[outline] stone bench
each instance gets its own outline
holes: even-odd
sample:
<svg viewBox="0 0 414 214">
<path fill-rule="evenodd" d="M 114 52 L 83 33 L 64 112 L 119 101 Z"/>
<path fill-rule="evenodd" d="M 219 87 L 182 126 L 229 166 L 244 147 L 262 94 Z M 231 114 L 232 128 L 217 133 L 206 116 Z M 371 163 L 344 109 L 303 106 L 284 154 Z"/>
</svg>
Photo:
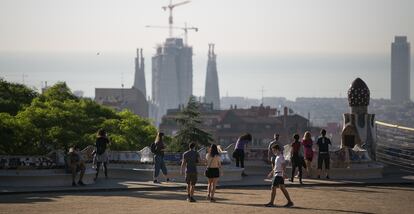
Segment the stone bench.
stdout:
<svg viewBox="0 0 414 214">
<path fill-rule="evenodd" d="M 141 164 L 137 165 L 131 164 L 110 164 L 108 167 L 108 173 L 111 178 L 116 178 L 129 180 L 146 181 L 152 181 L 154 172 L 153 165 L 147 164 Z M 224 170 L 224 176 L 220 178 L 220 181 L 236 181 L 241 180 L 241 175 L 242 169 L 227 165 L 224 165 L 222 169 Z M 179 182 L 184 182 L 185 179 L 183 175 L 180 175 L 180 166 L 174 165 L 167 165 L 167 168 L 169 176 Z M 198 174 L 198 180 L 201 182 L 206 182 L 207 178 L 205 177 L 204 172 L 206 168 L 205 166 L 197 166 Z M 160 170 L 160 179 L 163 180 L 162 172 Z"/>
<path fill-rule="evenodd" d="M 72 173 L 66 173 L 64 169 L 17 169 L 15 170 L 0 170 L 0 186 L 17 187 L 32 186 L 30 187 L 39 186 L 70 186 L 72 182 Z M 93 169 L 87 168 L 84 175 L 83 180 L 84 184 L 93 184 L 95 180 L 93 180 L 96 171 Z M 76 182 L 79 178 L 79 172 L 76 180 Z"/>
</svg>

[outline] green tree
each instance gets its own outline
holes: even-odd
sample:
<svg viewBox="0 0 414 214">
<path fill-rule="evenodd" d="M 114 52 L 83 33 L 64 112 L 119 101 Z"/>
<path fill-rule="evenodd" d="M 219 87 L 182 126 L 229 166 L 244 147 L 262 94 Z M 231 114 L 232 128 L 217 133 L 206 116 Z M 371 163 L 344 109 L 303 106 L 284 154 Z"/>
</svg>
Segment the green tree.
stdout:
<svg viewBox="0 0 414 214">
<path fill-rule="evenodd" d="M 29 88 L 22 84 L 12 83 L 6 81 L 0 78 L 0 112 L 6 112 L 12 115 L 16 115 L 18 111 L 22 110 L 25 107 L 29 105 L 34 98 L 38 96 L 38 93 L 32 89 Z"/>
<path fill-rule="evenodd" d="M 194 96 L 191 96 L 186 107 L 182 110 L 176 120 L 180 128 L 169 147 L 169 151 L 182 152 L 188 149 L 188 143 L 195 142 L 205 146 L 208 146 L 212 140 L 211 134 L 203 130 L 202 125 L 202 121 L 200 117 L 199 104 L 196 100 Z"/>
<path fill-rule="evenodd" d="M 157 131 L 157 129 L 151 124 L 149 120 L 140 117 L 134 114 L 128 110 L 123 111 L 118 113 L 119 119 L 111 119 L 104 121 L 102 128 L 103 127 L 108 131 L 110 139 L 112 142 L 111 148 L 115 150 L 139 150 L 150 144 L 155 138 Z"/>
<path fill-rule="evenodd" d="M 95 143 L 97 129 L 106 128 L 109 132 L 110 140 L 114 142 L 111 149 L 118 150 L 135 150 L 140 149 L 149 144 L 155 138 L 156 132 L 156 128 L 146 119 L 144 119 L 128 111 L 116 112 L 112 109 L 102 106 L 90 99 L 86 98 L 76 98 L 72 93 L 65 83 L 58 83 L 49 89 L 43 94 L 33 99 L 27 107 L 20 109 L 16 116 L 11 115 L 8 113 L 0 113 L 0 154 L 19 155 L 31 155 L 35 154 L 39 155 L 46 154 L 52 150 L 57 149 L 62 149 L 67 150 L 71 145 L 76 145 L 82 148 Z"/>
</svg>

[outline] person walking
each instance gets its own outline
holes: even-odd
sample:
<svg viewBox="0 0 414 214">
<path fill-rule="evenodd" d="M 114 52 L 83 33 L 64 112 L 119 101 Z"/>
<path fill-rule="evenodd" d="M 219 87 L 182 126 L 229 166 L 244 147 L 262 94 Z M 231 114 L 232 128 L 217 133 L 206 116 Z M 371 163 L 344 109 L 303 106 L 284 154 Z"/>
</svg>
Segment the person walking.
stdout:
<svg viewBox="0 0 414 214">
<path fill-rule="evenodd" d="M 299 140 L 300 136 L 297 134 L 293 135 L 294 141 L 291 145 L 292 149 L 291 150 L 291 155 L 292 171 L 292 175 L 290 179 L 291 182 L 294 182 L 294 177 L 296 168 L 298 168 L 299 174 L 299 180 L 300 184 L 304 184 L 302 182 L 302 168 L 304 160 L 303 153 L 303 148 Z"/>
<path fill-rule="evenodd" d="M 247 148 L 247 144 L 252 141 L 252 137 L 251 134 L 247 133 L 239 137 L 235 145 L 235 149 L 233 153 L 233 156 L 236 160 L 236 167 L 241 167 L 242 169 L 242 176 L 247 176 L 247 175 L 244 170 L 245 169 L 244 164 L 245 155 L 245 151 Z"/>
<path fill-rule="evenodd" d="M 290 207 L 294 205 L 285 186 L 284 181 L 284 180 L 287 176 L 286 175 L 286 167 L 285 160 L 284 158 L 279 145 L 276 144 L 272 146 L 272 151 L 275 156 L 274 160 L 272 163 L 272 171 L 268 174 L 268 178 L 273 177 L 272 181 L 271 192 L 270 202 L 264 205 L 267 207 L 275 207 L 274 203 L 276 196 L 276 188 L 280 188 L 288 202 L 285 206 L 286 207 Z"/>
<path fill-rule="evenodd" d="M 312 134 L 308 131 L 307 130 L 304 134 L 302 141 L 302 144 L 304 148 L 305 161 L 306 167 L 307 177 L 309 177 L 311 176 L 312 166 L 311 166 L 313 158 L 313 143 L 311 135 Z"/>
<path fill-rule="evenodd" d="M 221 169 L 221 160 L 219 152 L 216 144 L 212 144 L 207 154 L 206 153 L 207 168 L 205 174 L 208 179 L 208 184 L 207 193 L 208 191 L 207 199 L 211 201 L 209 202 L 214 202 L 216 201 L 214 197 L 216 189 L 217 184 L 219 177 L 223 175 L 223 173 Z"/>
<path fill-rule="evenodd" d="M 96 161 L 96 174 L 94 180 L 96 181 L 98 177 L 101 166 L 103 163 L 105 178 L 108 178 L 108 173 L 107 166 L 108 162 L 109 162 L 107 149 L 110 143 L 107 137 L 107 133 L 104 129 L 100 129 L 97 134 L 97 138 L 95 143 L 95 147 L 96 147 L 94 160 Z"/>
<path fill-rule="evenodd" d="M 72 178 L 72 186 L 76 186 L 77 184 L 81 186 L 82 186 L 86 185 L 83 182 L 83 178 L 86 168 L 83 160 L 79 150 L 78 151 L 78 147 L 76 145 L 69 149 L 67 163 L 71 170 Z M 79 179 L 77 183 L 75 181 L 77 174 L 78 171 L 80 171 L 80 175 Z"/>
<path fill-rule="evenodd" d="M 185 178 L 187 185 L 187 201 L 192 202 L 197 202 L 194 198 L 194 194 L 195 186 L 197 182 L 197 163 L 199 163 L 199 154 L 195 149 L 196 144 L 193 142 L 189 144 L 189 150 L 184 153 L 183 155 L 181 167 L 181 175 L 183 175 L 185 170 Z"/>
<path fill-rule="evenodd" d="M 326 130 L 324 129 L 322 129 L 320 133 L 321 133 L 321 136 L 319 137 L 317 141 L 318 149 L 318 175 L 317 177 L 319 180 L 322 169 L 323 162 L 325 165 L 326 179 L 330 179 L 329 174 L 330 164 L 329 145 L 333 145 L 332 144 L 330 139 L 326 137 Z"/>
<path fill-rule="evenodd" d="M 153 152 L 154 156 L 154 176 L 153 183 L 160 183 L 158 179 L 159 174 L 161 170 L 168 183 L 169 179 L 167 169 L 164 160 L 164 156 L 165 146 L 163 140 L 164 133 L 160 132 L 158 132 L 154 143 L 151 144 L 151 152 Z"/>
</svg>

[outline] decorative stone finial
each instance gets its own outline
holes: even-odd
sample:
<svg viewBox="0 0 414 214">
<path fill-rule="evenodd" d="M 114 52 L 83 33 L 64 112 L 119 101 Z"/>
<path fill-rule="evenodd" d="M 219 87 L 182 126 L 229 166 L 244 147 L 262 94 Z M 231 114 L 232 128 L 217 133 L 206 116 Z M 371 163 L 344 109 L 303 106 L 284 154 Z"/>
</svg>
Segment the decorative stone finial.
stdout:
<svg viewBox="0 0 414 214">
<path fill-rule="evenodd" d="M 369 105 L 370 97 L 370 91 L 368 87 L 365 82 L 361 79 L 360 78 L 356 78 L 352 83 L 348 91 L 348 98 L 349 106 L 352 107 L 368 106 Z"/>
</svg>

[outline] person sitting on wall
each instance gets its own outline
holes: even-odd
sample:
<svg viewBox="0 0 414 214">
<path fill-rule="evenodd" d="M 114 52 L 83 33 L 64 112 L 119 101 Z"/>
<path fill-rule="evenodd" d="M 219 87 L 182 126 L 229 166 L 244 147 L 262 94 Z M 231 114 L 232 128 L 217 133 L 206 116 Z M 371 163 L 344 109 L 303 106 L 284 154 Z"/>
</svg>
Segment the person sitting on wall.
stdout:
<svg viewBox="0 0 414 214">
<path fill-rule="evenodd" d="M 85 172 L 85 165 L 83 160 L 82 159 L 81 155 L 77 146 L 73 146 L 73 147 L 69 149 L 67 161 L 67 163 L 71 170 L 72 176 L 72 186 L 76 186 L 76 181 L 75 183 L 76 176 L 78 171 L 80 171 L 80 175 L 79 180 L 77 183 L 78 185 L 83 186 L 85 185 L 82 180 Z"/>
</svg>

